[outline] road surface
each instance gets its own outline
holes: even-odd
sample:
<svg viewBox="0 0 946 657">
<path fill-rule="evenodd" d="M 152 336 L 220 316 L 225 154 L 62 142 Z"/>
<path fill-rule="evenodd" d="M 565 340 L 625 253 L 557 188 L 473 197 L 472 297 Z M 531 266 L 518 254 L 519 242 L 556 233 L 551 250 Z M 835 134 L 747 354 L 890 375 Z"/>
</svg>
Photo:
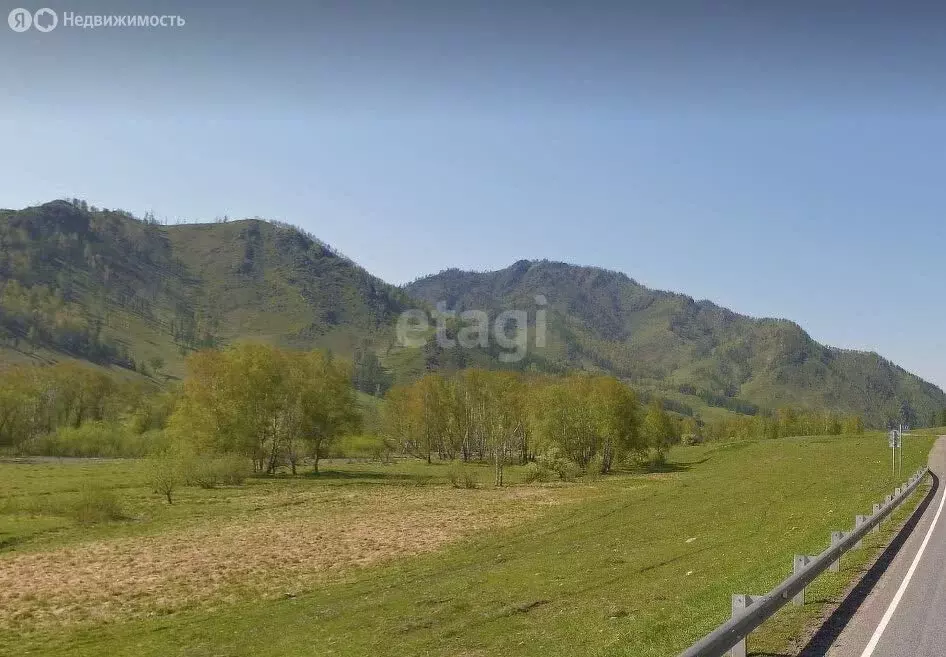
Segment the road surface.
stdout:
<svg viewBox="0 0 946 657">
<path fill-rule="evenodd" d="M 808 657 L 946 657 L 946 515 L 943 511 L 946 486 L 946 437 L 939 437 L 929 457 L 930 468 L 935 476 L 931 493 L 920 506 L 920 513 L 913 517 L 911 531 L 902 533 L 892 544 L 801 654 Z"/>
</svg>

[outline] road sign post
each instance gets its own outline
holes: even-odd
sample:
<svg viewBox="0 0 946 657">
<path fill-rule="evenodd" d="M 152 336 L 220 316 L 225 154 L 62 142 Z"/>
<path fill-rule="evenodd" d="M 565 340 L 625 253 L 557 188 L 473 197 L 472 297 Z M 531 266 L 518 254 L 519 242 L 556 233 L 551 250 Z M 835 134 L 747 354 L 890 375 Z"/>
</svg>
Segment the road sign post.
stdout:
<svg viewBox="0 0 946 657">
<path fill-rule="evenodd" d="M 902 448 L 903 424 L 899 426 L 897 445 L 899 449 L 899 457 L 897 473 L 898 479 L 901 475 L 902 471 L 902 456 L 903 458 Z"/>
<path fill-rule="evenodd" d="M 902 424 L 900 429 L 892 429 L 888 434 L 888 443 L 891 449 L 892 463 L 892 476 L 895 478 L 899 477 L 902 467 Z M 899 447 L 899 461 L 898 463 L 897 452 Z"/>
</svg>

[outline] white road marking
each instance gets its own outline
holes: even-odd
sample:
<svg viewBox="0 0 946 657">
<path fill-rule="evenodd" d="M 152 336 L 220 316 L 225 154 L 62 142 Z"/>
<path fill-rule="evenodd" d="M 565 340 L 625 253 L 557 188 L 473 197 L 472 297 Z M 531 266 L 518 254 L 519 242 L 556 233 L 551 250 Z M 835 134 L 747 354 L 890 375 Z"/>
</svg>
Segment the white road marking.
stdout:
<svg viewBox="0 0 946 657">
<path fill-rule="evenodd" d="M 935 529 L 946 502 L 946 491 L 944 491 L 938 508 L 931 525 L 905 577 L 866 647 L 860 657 L 871 657 L 881 637 L 899 604 L 915 572 Z"/>
</svg>

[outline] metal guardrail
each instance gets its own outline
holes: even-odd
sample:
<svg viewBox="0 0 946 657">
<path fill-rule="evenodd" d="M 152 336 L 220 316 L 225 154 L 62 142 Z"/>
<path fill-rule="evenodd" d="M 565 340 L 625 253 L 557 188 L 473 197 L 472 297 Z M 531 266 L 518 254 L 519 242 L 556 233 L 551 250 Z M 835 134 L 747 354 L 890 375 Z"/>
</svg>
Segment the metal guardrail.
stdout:
<svg viewBox="0 0 946 657">
<path fill-rule="evenodd" d="M 794 561 L 794 573 L 764 596 L 732 595 L 732 618 L 682 652 L 678 657 L 722 657 L 728 653 L 733 657 L 746 657 L 745 637 L 791 600 L 798 604 L 804 604 L 804 593 L 807 586 L 826 570 L 838 571 L 841 556 L 851 549 L 859 547 L 862 539 L 871 531 L 879 531 L 879 524 L 916 490 L 928 470 L 925 466 L 907 480 L 904 486 L 896 488 L 893 495 L 888 495 L 884 502 L 875 505 L 871 516 L 856 516 L 854 529 L 849 532 L 832 532 L 830 546 L 817 556 L 796 555 Z"/>
</svg>

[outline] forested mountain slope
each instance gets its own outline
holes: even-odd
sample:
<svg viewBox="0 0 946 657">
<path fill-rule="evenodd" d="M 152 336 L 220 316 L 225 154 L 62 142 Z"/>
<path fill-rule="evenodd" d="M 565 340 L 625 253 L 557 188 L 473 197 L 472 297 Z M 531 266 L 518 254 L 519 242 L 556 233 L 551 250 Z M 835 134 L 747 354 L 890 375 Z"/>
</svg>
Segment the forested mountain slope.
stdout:
<svg viewBox="0 0 946 657">
<path fill-rule="evenodd" d="M 103 364 L 147 371 L 149 367 L 180 374 L 182 357 L 194 349 L 215 346 L 245 336 L 297 347 L 325 346 L 350 354 L 368 343 L 390 341 L 395 317 L 410 304 L 404 292 L 376 278 L 314 238 L 294 228 L 257 220 L 208 224 L 165 226 L 118 211 L 98 210 L 60 200 L 20 211 L 0 210 L 0 331 L 9 353 L 57 352 Z"/>
<path fill-rule="evenodd" d="M 450 270 L 415 281 L 404 288 L 412 296 L 430 303 L 444 302 L 449 310 L 487 309 L 493 313 L 509 308 L 535 311 L 537 294 L 547 299 L 547 347 L 539 352 L 550 365 L 604 370 L 657 389 L 674 389 L 687 396 L 697 396 L 711 404 L 745 412 L 788 405 L 859 412 L 875 426 L 897 418 L 927 424 L 946 404 L 943 391 L 875 354 L 837 349 L 818 344 L 795 323 L 785 320 L 748 318 L 706 301 L 696 301 L 685 295 L 648 289 L 622 273 L 547 261 L 521 261 L 504 270 L 482 273 Z"/>
<path fill-rule="evenodd" d="M 183 373 L 183 358 L 192 351 L 248 337 L 294 348 L 325 347 L 355 360 L 357 387 L 375 395 L 396 380 L 409 380 L 426 371 L 481 366 L 556 373 L 575 368 L 613 373 L 631 382 L 645 396 L 660 396 L 671 409 L 687 415 L 732 411 L 746 413 L 787 406 L 861 413 L 874 426 L 896 419 L 925 424 L 946 406 L 944 392 L 876 355 L 821 346 L 791 321 L 744 317 L 708 302 L 646 288 L 621 273 L 545 261 L 522 261 L 498 272 L 475 273 L 450 270 L 418 280 L 402 289 L 385 283 L 310 235 L 292 227 L 258 219 L 168 226 L 121 211 L 91 208 L 81 201 L 57 201 L 21 210 L 0 210 L 0 363 L 84 359 L 123 373 L 137 372 L 160 382 Z M 421 349 L 399 347 L 394 326 L 403 311 L 414 308 L 431 309 L 440 301 L 450 310 L 486 310 L 493 321 L 503 309 L 527 312 L 531 331 L 524 358 L 505 363 L 495 336 L 480 348 L 440 347 L 433 338 Z M 535 346 L 535 322 L 539 309 L 547 312 L 547 344 Z"/>
</svg>

